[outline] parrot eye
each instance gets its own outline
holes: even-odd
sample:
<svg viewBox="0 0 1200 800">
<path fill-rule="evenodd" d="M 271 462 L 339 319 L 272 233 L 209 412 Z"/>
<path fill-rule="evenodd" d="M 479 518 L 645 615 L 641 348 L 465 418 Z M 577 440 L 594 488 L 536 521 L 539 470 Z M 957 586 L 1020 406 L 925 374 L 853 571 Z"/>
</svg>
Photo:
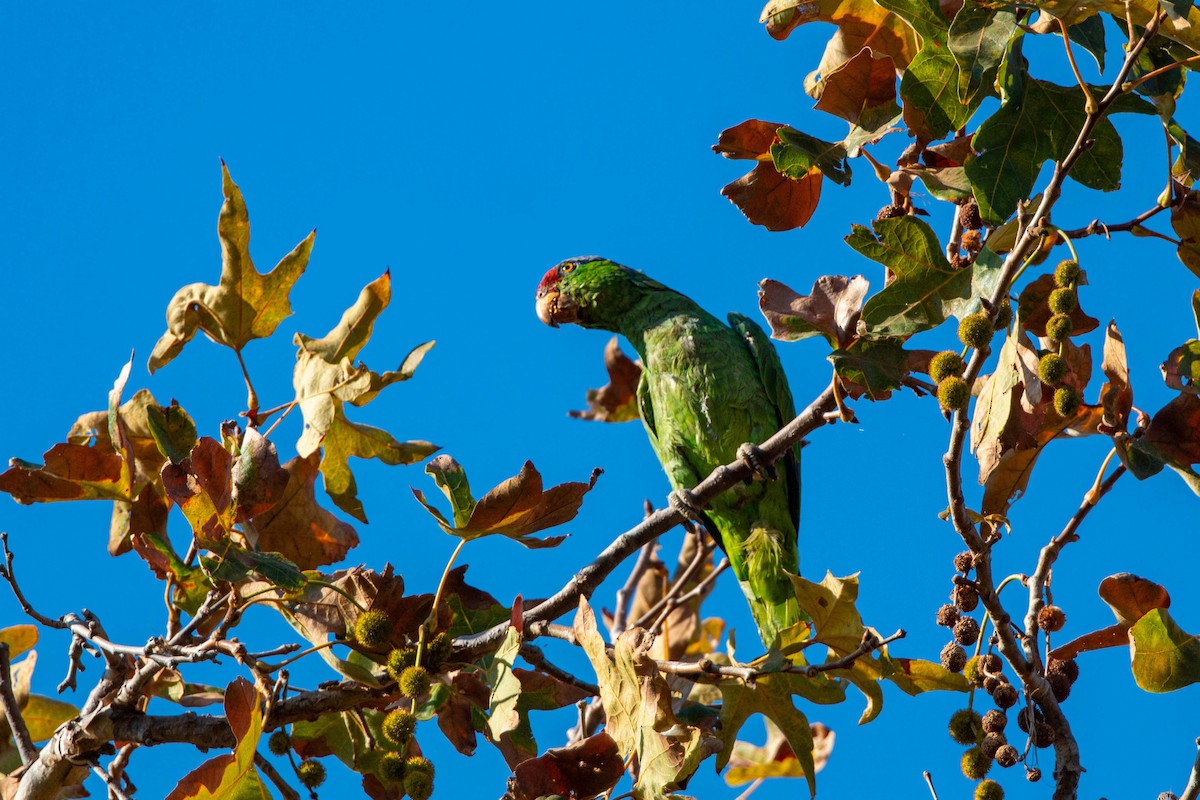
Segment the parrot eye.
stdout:
<svg viewBox="0 0 1200 800">
<path fill-rule="evenodd" d="M 574 270 L 576 265 L 573 263 L 566 263 L 560 266 L 560 274 L 566 274 Z"/>
</svg>

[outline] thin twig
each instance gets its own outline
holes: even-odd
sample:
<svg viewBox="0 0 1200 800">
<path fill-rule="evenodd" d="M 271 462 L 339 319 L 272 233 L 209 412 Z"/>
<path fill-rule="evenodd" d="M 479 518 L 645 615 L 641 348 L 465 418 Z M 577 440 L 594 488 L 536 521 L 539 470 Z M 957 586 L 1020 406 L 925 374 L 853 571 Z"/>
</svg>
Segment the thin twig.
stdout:
<svg viewBox="0 0 1200 800">
<path fill-rule="evenodd" d="M 557 666 L 548 660 L 540 647 L 526 643 L 521 645 L 520 654 L 526 661 L 540 669 L 547 674 L 563 682 L 576 687 L 594 696 L 599 696 L 600 692 L 599 687 L 576 676 Z"/>
<path fill-rule="evenodd" d="M 642 627 L 652 630 L 661 623 L 662 611 L 671 609 L 673 599 L 682 591 L 684 587 L 709 559 L 716 545 L 701 541 L 695 555 L 679 576 L 673 581 L 671 586 L 661 599 L 643 614 L 632 624 L 636 627 Z"/>
<path fill-rule="evenodd" d="M 931 774 L 928 770 L 927 770 L 922 773 L 924 778 L 931 793 L 933 800 L 939 800 L 939 799 L 933 784 Z"/>
<path fill-rule="evenodd" d="M 1140 227 L 1148 220 L 1165 210 L 1165 206 L 1157 205 L 1141 213 L 1127 222 L 1115 224 L 1108 224 L 1096 219 L 1085 227 L 1062 232 L 1072 239 L 1078 239 L 1093 235 L 1102 234 L 1108 237 L 1111 233 L 1122 232 L 1131 232 Z"/>
<path fill-rule="evenodd" d="M 37 752 L 15 696 L 12 678 L 9 645 L 0 641 L 0 705 L 11 730 L 23 765 L 27 765 L 37 758 Z"/>
<path fill-rule="evenodd" d="M 287 783 L 271 763 L 259 752 L 254 753 L 254 762 L 259 771 L 263 773 L 279 791 L 285 800 L 301 800 L 301 795 Z"/>
<path fill-rule="evenodd" d="M 665 599 L 666 603 L 652 623 L 648 626 L 648 630 L 655 632 L 663 625 L 674 610 L 703 595 L 707 592 L 720 574 L 730 566 L 728 558 L 724 558 L 691 589 L 685 593 L 672 596 L 670 591 Z M 676 586 L 681 586 L 685 583 L 681 580 L 671 587 L 673 591 Z M 711 548 L 705 558 L 711 553 Z"/>
<path fill-rule="evenodd" d="M 1179 800 L 1198 800 L 1200 797 L 1200 738 L 1196 739 L 1197 751 L 1197 756 L 1193 765 L 1188 782 L 1184 790 L 1179 797 Z"/>
<path fill-rule="evenodd" d="M 113 779 L 105 769 L 96 764 L 91 764 L 91 771 L 102 779 L 107 786 L 109 797 L 118 800 L 130 800 L 128 796 L 122 790 L 117 781 Z"/>
<path fill-rule="evenodd" d="M 683 515 L 673 508 L 668 507 L 658 511 L 618 537 L 589 564 L 585 566 L 561 589 L 542 603 L 526 611 L 524 615 L 524 628 L 528 633 L 534 623 L 554 619 L 577 608 L 580 597 L 589 597 L 617 566 L 648 542 L 685 520 Z M 816 429 L 835 420 L 828 415 L 836 409 L 832 382 L 806 409 L 760 446 L 762 462 L 773 464 L 806 435 Z M 750 466 L 741 460 L 736 460 L 727 465 L 720 466 L 691 490 L 697 501 L 704 503 L 743 480 L 752 477 Z M 505 622 L 476 635 L 455 639 L 455 655 L 461 658 L 471 659 L 498 646 L 510 623 Z"/>
<path fill-rule="evenodd" d="M 653 559 L 656 544 L 656 540 L 647 543 L 640 549 L 638 557 L 628 578 L 621 588 L 616 593 L 614 614 L 609 629 L 610 637 L 614 639 L 625 631 L 631 603 L 639 581 Z M 646 504 L 648 516 L 653 513 L 653 508 L 647 499 Z"/>
<path fill-rule="evenodd" d="M 764 780 L 763 778 L 756 778 L 745 791 L 738 796 L 735 800 L 747 800 L 762 784 Z"/>
</svg>

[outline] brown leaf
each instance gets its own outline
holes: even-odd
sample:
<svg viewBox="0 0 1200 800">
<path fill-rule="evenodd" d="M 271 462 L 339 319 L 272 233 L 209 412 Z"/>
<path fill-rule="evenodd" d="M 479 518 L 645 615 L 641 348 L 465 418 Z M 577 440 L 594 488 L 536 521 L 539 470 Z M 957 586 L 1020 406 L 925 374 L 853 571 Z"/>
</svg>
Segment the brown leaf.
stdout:
<svg viewBox="0 0 1200 800">
<path fill-rule="evenodd" d="M 190 456 L 177 464 L 167 462 L 162 468 L 161 479 L 168 498 L 180 507 L 201 544 L 210 548 L 227 539 L 233 524 L 231 513 L 232 488 L 230 475 L 232 460 L 229 454 L 214 438 L 202 437 L 193 448 Z"/>
<path fill-rule="evenodd" d="M 817 278 L 809 296 L 800 295 L 782 283 L 769 279 L 761 281 L 759 285 L 759 307 L 770 325 L 772 337 L 785 341 L 794 341 L 818 334 L 823 335 L 835 349 L 847 347 L 855 335 L 855 330 L 862 304 L 869 287 L 869 282 L 861 276 L 848 277 L 833 275 Z"/>
<path fill-rule="evenodd" d="M 624 765 L 616 743 L 607 732 L 601 732 L 566 747 L 551 749 L 541 756 L 524 761 L 516 767 L 504 800 L 532 800 L 549 795 L 577 798 L 593 798 L 610 790 L 624 774 Z"/>
<path fill-rule="evenodd" d="M 393 623 L 390 642 L 397 646 L 405 644 L 407 637 L 416 638 L 419 628 L 427 619 L 432 608 L 433 596 L 429 594 L 414 596 L 404 595 L 404 581 L 388 564 L 381 573 L 359 567 L 333 573 L 324 579 L 335 588 L 311 584 L 290 610 L 294 626 L 310 641 L 317 643 L 325 641 L 329 635 L 345 637 L 361 612 L 359 608 L 384 611 Z"/>
<path fill-rule="evenodd" d="M 449 698 L 437 709 L 437 721 L 438 727 L 458 752 L 468 756 L 473 755 L 477 745 L 476 729 L 473 720 L 474 715 L 487 709 L 489 704 L 489 690 L 475 671 L 457 671 L 449 674 L 446 684 L 450 690 Z"/>
<path fill-rule="evenodd" d="M 779 141 L 777 132 L 784 124 L 764 121 L 756 119 L 750 119 L 722 131 L 718 137 L 718 143 L 712 147 L 714 151 L 730 159 L 751 159 L 761 161 L 771 161 L 770 148 Z"/>
<path fill-rule="evenodd" d="M 741 178 L 723 187 L 721 193 L 737 206 L 751 223 L 763 226 L 772 231 L 782 231 L 802 227 L 810 220 L 819 202 L 823 177 L 819 169 L 815 167 L 799 180 L 794 180 L 780 173 L 771 162 L 760 162 L 754 169 Z"/>
<path fill-rule="evenodd" d="M 888 55 L 876 59 L 870 47 L 865 47 L 852 58 L 818 81 L 809 94 L 818 100 L 816 109 L 842 118 L 851 124 L 873 131 L 896 114 L 896 67 Z"/>
<path fill-rule="evenodd" d="M 1109 605 L 1118 620 L 1117 624 L 1086 634 L 1052 651 L 1050 655 L 1054 658 L 1063 660 L 1073 658 L 1081 652 L 1129 644 L 1128 630 L 1147 613 L 1155 609 L 1170 607 L 1170 597 L 1165 587 L 1147 579 L 1128 573 L 1121 573 L 1104 578 L 1099 587 L 1100 597 Z"/>
<path fill-rule="evenodd" d="M 1107 379 L 1100 392 L 1100 404 L 1103 409 L 1103 423 L 1116 431 L 1127 432 L 1129 416 L 1132 409 L 1133 394 L 1129 379 L 1129 373 L 1124 342 L 1114 320 L 1110 322 L 1106 330 L 1103 352 L 1102 371 Z"/>
<path fill-rule="evenodd" d="M 76 444 L 62 443 L 55 445 L 43 455 L 43 464 L 39 465 L 14 459 L 10 460 L 10 468 L 0 475 L 0 491 L 8 493 L 20 504 L 87 499 L 131 500 L 127 473 L 123 471 L 124 461 L 115 453 Z"/>
<path fill-rule="evenodd" d="M 1053 274 L 1047 274 L 1039 277 L 1026 286 L 1019 295 L 1018 302 L 1019 317 L 1022 325 L 1030 334 L 1042 337 L 1046 336 L 1046 324 L 1052 315 L 1048 302 L 1049 295 L 1056 287 Z M 1070 315 L 1073 325 L 1073 337 L 1091 332 L 1099 326 L 1099 321 L 1085 313 L 1081 306 L 1077 306 Z M 1086 284 L 1086 277 L 1081 277 L 1080 284 Z"/>
<path fill-rule="evenodd" d="M 1154 415 L 1141 441 L 1154 447 L 1157 451 L 1177 465 L 1187 465 L 1200 463 L 1200 398 L 1193 394 L 1180 394 Z"/>
<path fill-rule="evenodd" d="M 1200 193 L 1188 190 L 1181 201 L 1173 206 L 1171 212 L 1171 224 L 1181 242 L 1177 249 L 1177 254 L 1182 263 L 1195 275 L 1200 276 Z"/>
<path fill-rule="evenodd" d="M 251 519 L 258 534 L 257 546 L 261 551 L 278 552 L 302 569 L 312 569 L 341 561 L 359 541 L 356 530 L 320 506 L 315 497 L 315 481 L 319 471 L 320 455 L 315 453 L 305 458 L 295 457 L 281 467 L 288 479 L 278 503 Z"/>
<path fill-rule="evenodd" d="M 271 508 L 282 499 L 290 481 L 290 474 L 281 467 L 275 446 L 261 435 L 256 428 L 248 428 L 242 437 L 239 453 L 231 468 L 232 498 L 237 507 L 237 519 L 242 520 L 262 514 Z"/>
<path fill-rule="evenodd" d="M 609 382 L 599 389 L 589 389 L 586 394 L 588 411 L 568 411 L 569 416 L 590 421 L 613 422 L 622 422 L 640 419 L 636 393 L 642 370 L 640 361 L 632 361 L 620 349 L 618 339 L 614 335 L 605 348 L 604 359 Z"/>
</svg>

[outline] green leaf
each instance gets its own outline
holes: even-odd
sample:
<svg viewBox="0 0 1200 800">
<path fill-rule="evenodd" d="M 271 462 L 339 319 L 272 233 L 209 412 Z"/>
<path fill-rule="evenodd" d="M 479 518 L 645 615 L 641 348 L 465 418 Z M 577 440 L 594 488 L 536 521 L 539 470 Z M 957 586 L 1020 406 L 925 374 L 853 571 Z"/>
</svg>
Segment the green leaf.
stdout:
<svg viewBox="0 0 1200 800">
<path fill-rule="evenodd" d="M 167 306 L 168 329 L 156 344 L 148 364 L 151 374 L 174 359 L 198 331 L 203 331 L 211 340 L 240 352 L 250 340 L 271 335 L 282 320 L 292 313 L 288 296 L 292 287 L 306 268 L 316 231 L 303 240 L 267 274 L 258 273 L 249 254 L 250 228 L 246 206 L 239 188 L 232 180 L 226 167 L 222 161 L 222 186 L 225 199 L 218 220 L 218 232 L 222 249 L 222 269 L 218 286 L 196 283 L 180 289 Z"/>
<path fill-rule="evenodd" d="M 248 566 L 270 583 L 286 592 L 294 592 L 303 590 L 307 584 L 308 580 L 304 573 L 293 563 L 277 552 L 248 552 L 243 555 Z"/>
<path fill-rule="evenodd" d="M 932 141 L 940 139 L 965 126 L 978 108 L 983 98 L 982 93 L 964 100 L 959 97 L 961 74 L 953 55 L 943 46 L 928 40 L 901 79 L 900 89 L 906 123 L 925 140 Z"/>
<path fill-rule="evenodd" d="M 1071 150 L 1086 116 L 1083 90 L 1078 86 L 1064 87 L 1028 77 L 1026 60 L 1021 54 L 1022 35 L 1016 35 L 999 76 L 1002 99 L 1001 107 L 979 127 L 972 145 L 981 154 L 965 163 L 967 175 L 974 187 L 982 217 L 988 224 L 997 225 L 1005 221 L 1029 195 L 1044 162 L 1064 159 Z M 1093 143 L 1077 160 L 1070 174 L 1072 179 L 1090 188 L 1108 192 L 1119 188 L 1123 151 L 1119 134 L 1106 116 L 1092 130 Z M 1153 113 L 1153 107 L 1143 99 L 1128 95 L 1112 105 L 1109 112 Z M 1104 90 L 1100 87 L 1092 87 L 1093 96 L 1101 96 Z"/>
<path fill-rule="evenodd" d="M 28 624 L 19 624 L 0 629 L 0 641 L 9 647 L 8 656 L 10 660 L 18 657 L 31 649 L 38 641 L 39 632 L 36 625 Z"/>
<path fill-rule="evenodd" d="M 945 43 L 950 24 L 943 13 L 939 4 L 933 0 L 876 0 L 877 4 L 900 17 L 927 42 Z"/>
<path fill-rule="evenodd" d="M 913 215 L 873 222 L 874 233 L 857 224 L 846 240 L 855 250 L 892 270 L 893 280 L 864 304 L 861 318 L 870 337 L 905 337 L 936 327 L 952 314 L 960 314 L 977 302 L 977 276 L 980 287 L 986 287 L 998 271 L 991 262 L 978 263 L 968 268 L 954 269 L 946 259 L 936 235 L 927 223 Z"/>
<path fill-rule="evenodd" d="M 363 522 L 367 520 L 349 464 L 349 457 L 376 458 L 389 465 L 414 463 L 430 455 L 439 448 L 426 441 L 399 441 L 381 429 L 352 422 L 345 415 L 345 402 L 359 407 L 369 402 L 387 385 L 409 379 L 434 342 L 426 342 L 409 353 L 396 371 L 379 374 L 370 370 L 363 364 L 353 365 L 352 360 L 369 340 L 375 321 L 392 297 L 390 273 L 386 273 L 363 288 L 354 305 L 347 309 L 339 323 L 325 336 L 318 340 L 298 333 L 293 341 L 299 348 L 293 379 L 296 397 L 305 421 L 305 429 L 296 446 L 300 456 L 305 457 L 323 448 L 320 468 L 326 491 L 339 508 Z"/>
<path fill-rule="evenodd" d="M 432 476 L 436 484 L 451 503 L 455 527 L 465 527 L 468 523 L 476 502 L 471 493 L 469 484 L 465 471 L 459 463 L 447 455 L 434 457 L 426 466 L 425 472 Z"/>
<path fill-rule="evenodd" d="M 1200 643 L 1195 636 L 1184 632 L 1172 618 L 1165 608 L 1157 608 L 1150 611 L 1129 629 L 1132 654 L 1132 670 L 1138 686 L 1147 691 L 1158 693 L 1169 692 L 1200 681 Z"/>
<path fill-rule="evenodd" d="M 1070 41 L 1084 47 L 1094 58 L 1100 71 L 1104 71 L 1106 47 L 1103 18 L 1099 15 L 1092 15 L 1068 27 L 1068 36 Z"/>
<path fill-rule="evenodd" d="M 827 142 L 789 127 L 780 127 L 777 132 L 780 142 L 771 146 L 770 150 L 776 169 L 787 177 L 798 180 L 806 176 L 813 167 L 818 168 L 824 176 L 843 186 L 850 185 L 851 171 L 845 146 L 841 143 Z"/>
<path fill-rule="evenodd" d="M 56 699 L 30 693 L 27 702 L 21 707 L 21 715 L 27 726 L 32 740 L 38 742 L 50 739 L 62 724 L 79 716 L 79 710 L 69 703 Z"/>
<path fill-rule="evenodd" d="M 998 69 L 1017 26 L 1015 12 L 1008 8 L 998 8 L 975 3 L 966 3 L 955 16 L 950 26 L 948 46 L 959 69 L 958 97 L 964 103 L 979 102 L 983 96 L 994 95 L 993 86 Z"/>
<path fill-rule="evenodd" d="M 1171 208 L 1171 225 L 1181 242 L 1176 251 L 1179 259 L 1192 273 L 1200 278 L 1200 193 L 1190 190 L 1184 198 Z"/>
<path fill-rule="evenodd" d="M 835 371 L 842 379 L 858 387 L 872 400 L 886 399 L 892 391 L 902 386 L 902 381 L 908 374 L 908 355 L 899 339 L 884 338 L 877 340 L 858 339 L 847 349 L 837 349 L 827 357 L 833 363 Z"/>
<path fill-rule="evenodd" d="M 513 671 L 516 658 L 520 650 L 522 637 L 516 628 L 510 626 L 500 646 L 493 656 L 487 671 L 487 681 L 491 688 L 489 703 L 488 733 L 491 739 L 498 743 L 502 737 L 513 732 L 520 726 L 521 718 L 517 708 L 521 693 L 521 683 Z M 529 742 L 535 755 L 537 750 L 531 736 Z"/>
<path fill-rule="evenodd" d="M 146 422 L 154 442 L 160 453 L 174 463 L 178 463 L 188 456 L 198 439 L 195 423 L 187 413 L 173 400 L 167 408 L 154 404 L 146 406 Z"/>
</svg>

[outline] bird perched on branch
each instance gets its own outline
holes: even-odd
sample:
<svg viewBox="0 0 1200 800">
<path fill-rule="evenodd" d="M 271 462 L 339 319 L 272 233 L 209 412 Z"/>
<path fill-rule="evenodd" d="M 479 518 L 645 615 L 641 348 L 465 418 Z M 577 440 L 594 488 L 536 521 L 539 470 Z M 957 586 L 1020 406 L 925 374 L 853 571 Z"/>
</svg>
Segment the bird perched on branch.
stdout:
<svg viewBox="0 0 1200 800">
<path fill-rule="evenodd" d="M 781 631 L 802 619 L 788 574 L 798 572 L 799 447 L 791 448 L 779 462 L 782 473 L 778 480 L 753 480 L 715 496 L 702 511 L 689 491 L 719 466 L 741 458 L 761 477 L 775 477 L 774 465 L 765 465 L 755 444 L 766 440 L 795 416 L 794 405 L 778 355 L 761 327 L 742 315 L 730 314 L 728 327 L 685 296 L 635 270 L 595 256 L 565 260 L 547 272 L 538 286 L 536 304 L 539 319 L 553 327 L 568 323 L 615 332 L 625 337 L 642 358 L 643 370 L 637 392 L 639 412 L 652 445 L 672 484 L 671 504 L 706 527 L 725 552 L 749 604 L 764 645 L 775 646 Z"/>
</svg>

